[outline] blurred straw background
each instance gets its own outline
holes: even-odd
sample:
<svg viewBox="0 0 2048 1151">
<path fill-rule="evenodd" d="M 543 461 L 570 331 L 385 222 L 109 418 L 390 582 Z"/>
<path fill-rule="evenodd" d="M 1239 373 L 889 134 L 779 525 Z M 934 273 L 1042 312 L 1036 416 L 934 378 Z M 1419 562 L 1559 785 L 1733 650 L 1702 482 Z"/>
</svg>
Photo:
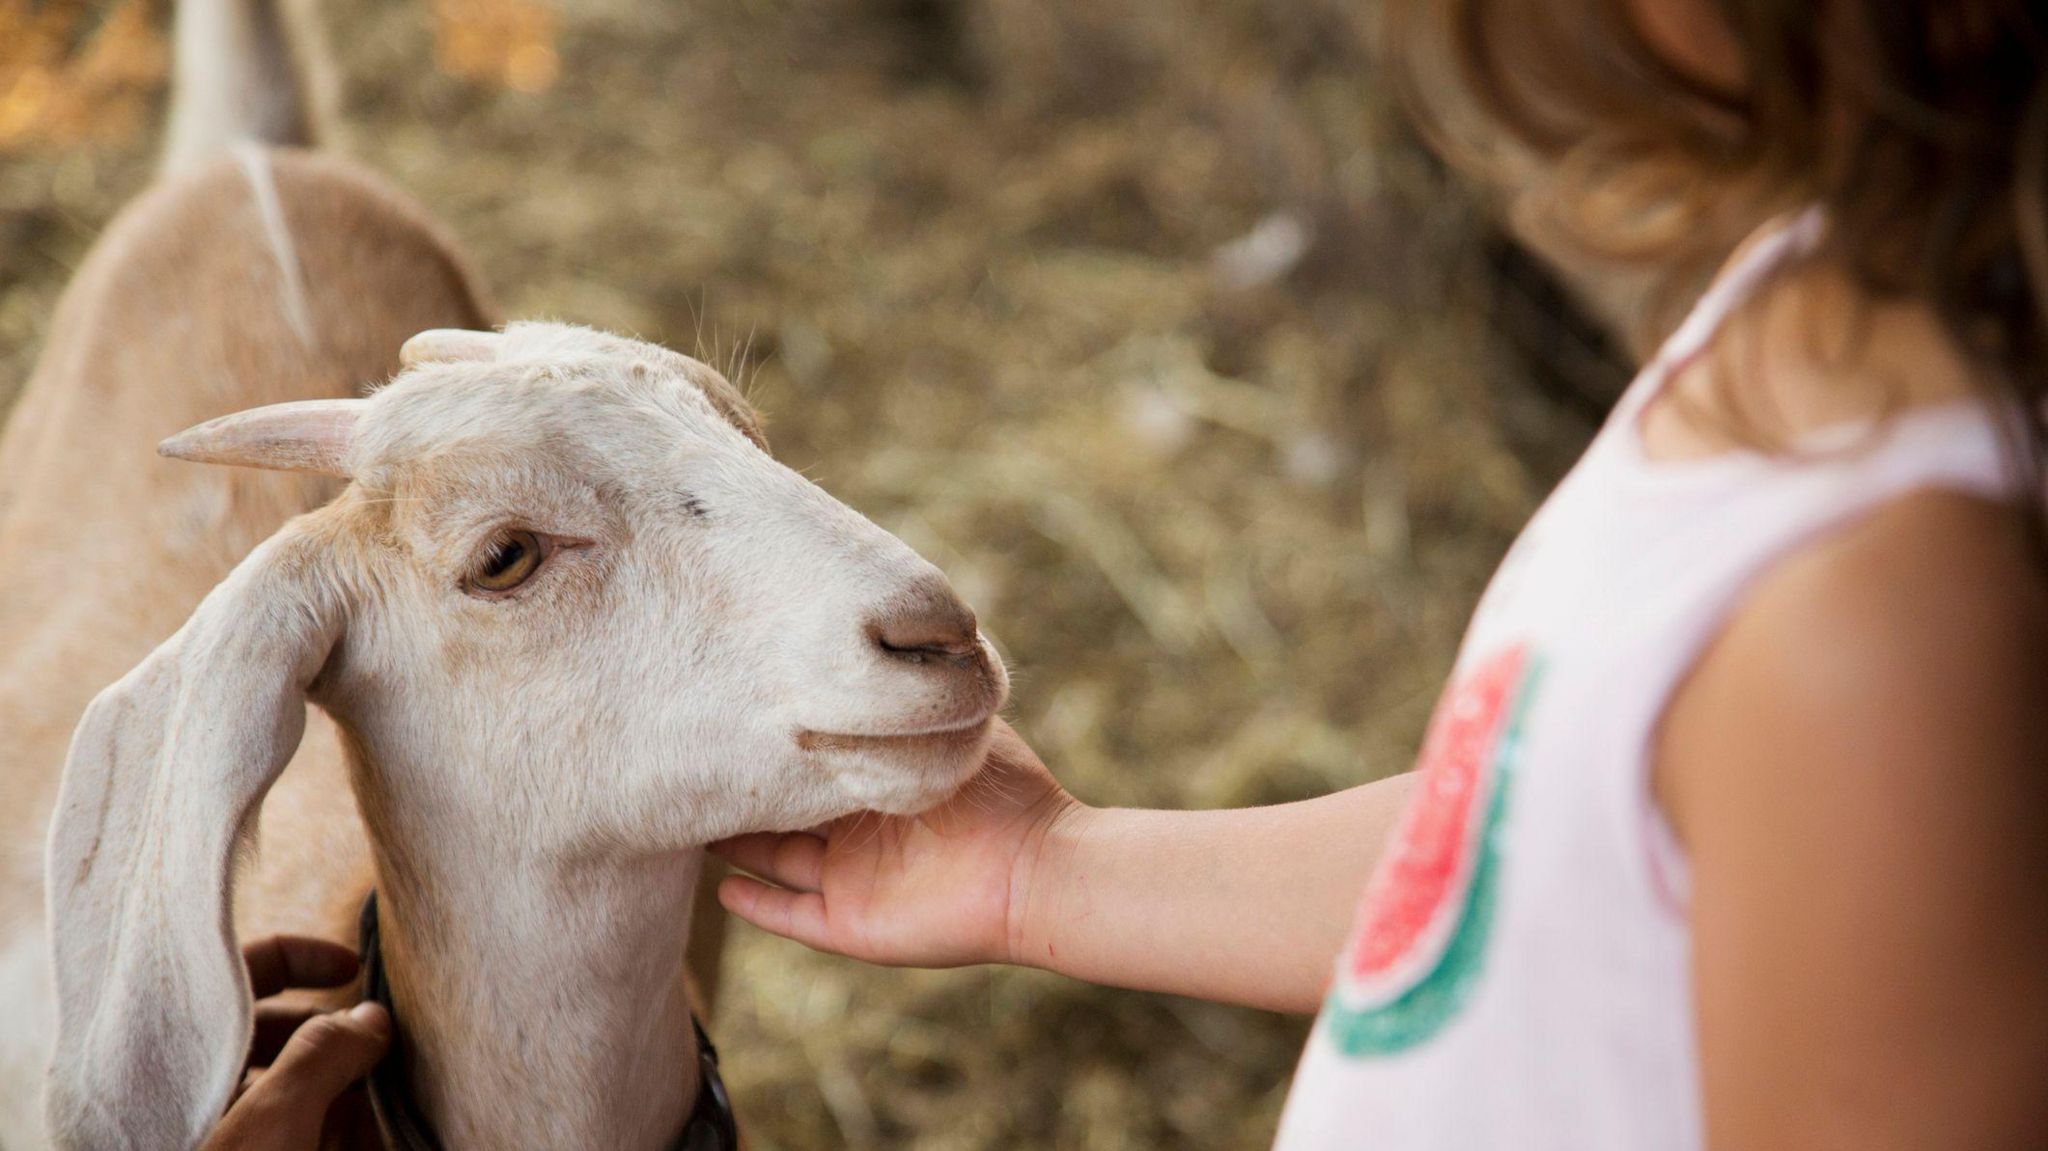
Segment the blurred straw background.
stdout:
<svg viewBox="0 0 2048 1151">
<path fill-rule="evenodd" d="M 1235 806 L 1302 797 L 1405 769 L 1473 599 L 1508 540 L 1591 429 L 1620 369 L 1531 263 L 1487 227 L 1471 196 L 1418 147 L 1371 55 L 1372 4 L 1316 0 L 694 0 L 435 0 L 331 0 L 323 6 L 342 84 L 343 145 L 420 197 L 466 241 L 509 315 L 572 318 L 699 351 L 745 381 L 782 456 L 940 562 L 979 610 L 1017 672 L 1016 721 L 1075 792 L 1095 804 Z M 870 970 L 740 930 L 717 1029 L 753 1148 L 1255 1148 L 1269 1139 L 1305 1022 L 1002 970 L 925 973 Z M 57 293 L 102 224 L 148 178 L 166 60 L 164 3 L 0 0 L 0 405 L 26 376 Z"/>
</svg>

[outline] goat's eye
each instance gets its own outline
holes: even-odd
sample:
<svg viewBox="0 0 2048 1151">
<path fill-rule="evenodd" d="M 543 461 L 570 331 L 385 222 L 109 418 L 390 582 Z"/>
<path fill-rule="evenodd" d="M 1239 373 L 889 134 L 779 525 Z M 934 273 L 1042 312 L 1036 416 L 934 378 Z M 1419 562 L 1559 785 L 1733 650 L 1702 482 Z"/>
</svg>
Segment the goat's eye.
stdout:
<svg viewBox="0 0 2048 1151">
<path fill-rule="evenodd" d="M 508 531 L 496 540 L 480 566 L 470 575 L 469 582 L 474 589 L 488 593 L 500 593 L 512 590 L 525 582 L 535 573 L 544 557 L 541 541 L 533 533 L 525 531 Z"/>
</svg>

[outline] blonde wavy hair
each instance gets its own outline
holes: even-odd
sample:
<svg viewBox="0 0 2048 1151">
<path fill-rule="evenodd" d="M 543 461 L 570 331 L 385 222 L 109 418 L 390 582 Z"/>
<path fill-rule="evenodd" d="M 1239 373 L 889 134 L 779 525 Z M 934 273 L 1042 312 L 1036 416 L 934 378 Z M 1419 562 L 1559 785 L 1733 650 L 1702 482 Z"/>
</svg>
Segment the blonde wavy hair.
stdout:
<svg viewBox="0 0 2048 1151">
<path fill-rule="evenodd" d="M 1924 301 L 1969 359 L 1984 394 L 2013 401 L 2026 416 L 2016 444 L 2038 479 L 2048 375 L 2048 94 L 2041 68 L 2048 51 L 2048 8 L 2022 0 L 1700 0 L 1702 14 L 1717 18 L 1740 53 L 1742 79 L 1731 87 L 1694 73 L 1657 51 L 1624 0 L 1387 0 L 1394 70 L 1433 136 L 1456 157 L 1485 164 L 1474 122 L 1507 136 L 1526 160 L 1515 178 L 1541 202 L 1538 214 L 1590 254 L 1656 267 L 1664 305 L 1648 312 L 1650 328 L 1669 327 L 1677 306 L 1743 236 L 1779 211 L 1818 203 L 1829 218 L 1825 239 L 1811 257 L 1845 273 L 1871 299 Z"/>
</svg>

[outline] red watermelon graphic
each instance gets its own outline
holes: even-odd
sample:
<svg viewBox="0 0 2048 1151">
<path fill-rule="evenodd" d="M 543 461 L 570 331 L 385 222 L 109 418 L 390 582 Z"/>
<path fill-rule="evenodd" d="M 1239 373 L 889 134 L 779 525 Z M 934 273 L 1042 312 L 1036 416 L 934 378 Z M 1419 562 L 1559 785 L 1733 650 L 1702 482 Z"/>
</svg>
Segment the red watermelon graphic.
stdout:
<svg viewBox="0 0 2048 1151">
<path fill-rule="evenodd" d="M 1525 647 L 1515 646 L 1489 658 L 1448 688 L 1434 718 L 1418 763 L 1419 787 L 1364 895 L 1326 1015 L 1327 1031 L 1349 1055 L 1385 1054 L 1405 1048 L 1435 1032 L 1455 1013 L 1483 955 L 1497 887 L 1499 826 L 1504 813 L 1519 725 L 1535 676 Z"/>
</svg>

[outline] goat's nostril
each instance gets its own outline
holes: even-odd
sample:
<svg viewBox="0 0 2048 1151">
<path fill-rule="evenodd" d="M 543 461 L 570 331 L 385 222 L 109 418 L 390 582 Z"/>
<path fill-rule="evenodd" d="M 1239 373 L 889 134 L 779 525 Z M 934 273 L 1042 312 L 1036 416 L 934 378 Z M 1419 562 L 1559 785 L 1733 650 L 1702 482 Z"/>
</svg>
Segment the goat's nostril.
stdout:
<svg viewBox="0 0 2048 1151">
<path fill-rule="evenodd" d="M 978 645 L 964 642 L 930 643 L 907 646 L 885 637 L 878 637 L 877 642 L 882 651 L 891 658 L 911 663 L 922 663 L 930 659 L 943 659 L 950 662 L 963 663 L 970 660 L 978 654 Z"/>
<path fill-rule="evenodd" d="M 879 650 L 889 658 L 909 663 L 921 663 L 940 659 L 962 667 L 980 656 L 977 622 L 974 613 L 949 594 L 922 598 L 914 606 L 888 613 L 870 624 L 869 633 Z"/>
</svg>

